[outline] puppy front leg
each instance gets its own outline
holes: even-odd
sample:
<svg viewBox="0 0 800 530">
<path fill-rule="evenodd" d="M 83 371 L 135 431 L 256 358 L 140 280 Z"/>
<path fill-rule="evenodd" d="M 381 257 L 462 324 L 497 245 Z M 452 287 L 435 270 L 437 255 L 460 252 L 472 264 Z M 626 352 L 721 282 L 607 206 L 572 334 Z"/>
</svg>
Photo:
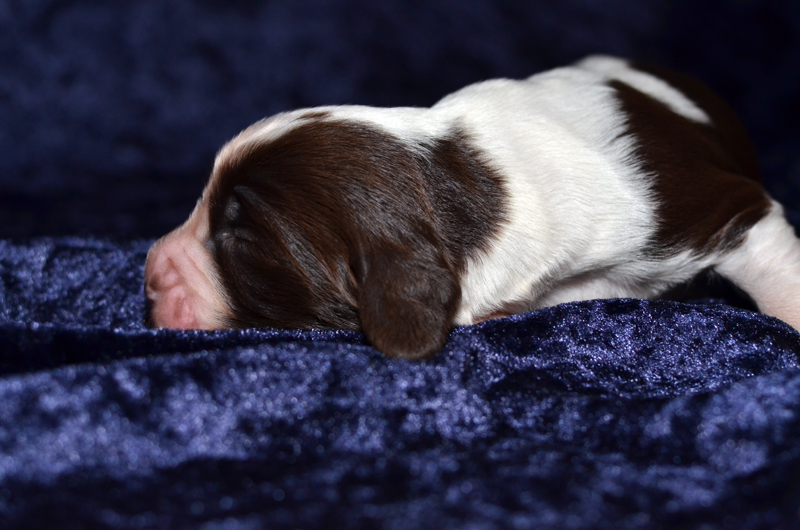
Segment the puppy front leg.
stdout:
<svg viewBox="0 0 800 530">
<path fill-rule="evenodd" d="M 723 256 L 715 267 L 716 271 L 747 292 L 755 302 L 762 313 L 779 318 L 800 331 L 800 241 L 796 236 L 793 228 L 786 220 L 781 206 L 773 201 L 773 206 L 769 214 L 754 225 L 747 233 L 742 243 L 736 248 Z"/>
</svg>

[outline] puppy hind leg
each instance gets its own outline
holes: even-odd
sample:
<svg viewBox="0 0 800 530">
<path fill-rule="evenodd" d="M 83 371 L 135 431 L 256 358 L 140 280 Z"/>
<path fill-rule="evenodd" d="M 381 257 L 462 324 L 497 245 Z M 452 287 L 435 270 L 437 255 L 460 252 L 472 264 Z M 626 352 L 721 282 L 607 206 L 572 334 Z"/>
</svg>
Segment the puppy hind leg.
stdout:
<svg viewBox="0 0 800 530">
<path fill-rule="evenodd" d="M 800 331 L 800 241 L 796 236 L 793 228 L 784 218 L 782 206 L 773 202 L 773 207 L 769 213 L 748 230 L 743 241 L 739 246 L 723 255 L 715 267 L 716 271 L 742 289 L 751 297 L 762 313 L 779 318 Z"/>
</svg>

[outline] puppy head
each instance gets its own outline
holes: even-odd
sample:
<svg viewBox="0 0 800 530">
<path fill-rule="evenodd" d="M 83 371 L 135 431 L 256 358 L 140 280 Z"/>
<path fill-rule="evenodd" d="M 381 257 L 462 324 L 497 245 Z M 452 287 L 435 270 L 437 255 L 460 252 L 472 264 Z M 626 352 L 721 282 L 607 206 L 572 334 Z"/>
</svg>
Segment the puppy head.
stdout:
<svg viewBox="0 0 800 530">
<path fill-rule="evenodd" d="M 425 193 L 419 157 L 398 140 L 370 127 L 350 122 L 330 120 L 320 113 L 299 115 L 294 112 L 251 127 L 222 149 L 202 198 L 188 222 L 155 244 L 148 255 L 145 271 L 146 293 L 152 304 L 152 324 L 161 327 L 212 329 L 230 327 L 331 328 L 362 329 L 372 344 L 388 356 L 422 359 L 435 353 L 444 343 L 461 296 L 453 262 L 444 245 Z"/>
</svg>

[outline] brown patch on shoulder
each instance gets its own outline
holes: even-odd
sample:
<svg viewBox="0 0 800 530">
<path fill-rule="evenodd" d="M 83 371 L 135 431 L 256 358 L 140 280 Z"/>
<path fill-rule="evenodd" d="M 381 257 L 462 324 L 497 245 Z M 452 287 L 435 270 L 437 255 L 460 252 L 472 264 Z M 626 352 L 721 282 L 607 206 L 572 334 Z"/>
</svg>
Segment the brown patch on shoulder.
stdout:
<svg viewBox="0 0 800 530">
<path fill-rule="evenodd" d="M 474 147 L 466 134 L 456 128 L 448 136 L 436 140 L 429 146 L 430 156 L 426 159 L 421 160 L 425 186 L 432 213 L 439 231 L 458 271 L 463 272 L 467 259 L 482 251 L 487 251 L 492 238 L 507 221 L 508 201 L 501 177 L 489 165 L 482 154 Z"/>
<path fill-rule="evenodd" d="M 701 252 L 732 248 L 741 243 L 744 233 L 769 211 L 770 200 L 757 181 L 759 174 L 752 145 L 738 120 L 727 107 L 699 83 L 686 77 L 675 88 L 688 90 L 696 103 L 710 116 L 715 126 L 699 124 L 675 113 L 662 103 L 620 81 L 613 81 L 609 84 L 615 89 L 627 118 L 628 131 L 637 139 L 636 154 L 642 170 L 655 176 L 651 187 L 658 202 L 657 212 L 659 223 L 652 251 L 656 256 L 691 248 Z"/>
</svg>

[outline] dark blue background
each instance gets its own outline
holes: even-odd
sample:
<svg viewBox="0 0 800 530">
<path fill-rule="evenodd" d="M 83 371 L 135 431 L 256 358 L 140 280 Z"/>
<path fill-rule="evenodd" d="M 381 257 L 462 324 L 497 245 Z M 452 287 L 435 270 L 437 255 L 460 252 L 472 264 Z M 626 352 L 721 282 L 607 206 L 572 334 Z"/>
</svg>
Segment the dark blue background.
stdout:
<svg viewBox="0 0 800 530">
<path fill-rule="evenodd" d="M 139 0 L 132 2 L 18 0 L 0 2 L 0 237 L 75 234 L 156 237 L 183 221 L 196 199 L 218 148 L 235 133 L 256 120 L 284 109 L 325 104 L 430 105 L 442 96 L 471 82 L 498 76 L 522 77 L 600 52 L 660 63 L 690 72 L 710 84 L 739 112 L 757 143 L 770 192 L 793 209 L 800 201 L 800 4 L 795 0 L 707 0 L 701 1 L 635 0 L 483 1 L 316 0 L 257 2 L 222 0 Z"/>
<path fill-rule="evenodd" d="M 426 105 L 470 82 L 497 76 L 523 77 L 601 51 L 680 68 L 705 80 L 737 109 L 757 142 L 768 189 L 791 209 L 793 222 L 800 225 L 800 3 L 796 0 L 419 1 L 378 0 L 249 2 L 229 0 L 0 1 L 0 528 L 269 530 L 290 529 L 485 530 L 610 529 L 782 530 L 800 529 L 800 334 L 775 319 L 739 308 L 728 294 L 690 304 L 663 301 L 607 300 L 574 303 L 454 329 L 442 351 L 429 361 L 415 363 L 384 358 L 356 332 L 259 329 L 209 332 L 147 329 L 144 324 L 143 264 L 151 242 L 187 217 L 221 144 L 252 121 L 281 110 L 323 104 Z"/>
</svg>

